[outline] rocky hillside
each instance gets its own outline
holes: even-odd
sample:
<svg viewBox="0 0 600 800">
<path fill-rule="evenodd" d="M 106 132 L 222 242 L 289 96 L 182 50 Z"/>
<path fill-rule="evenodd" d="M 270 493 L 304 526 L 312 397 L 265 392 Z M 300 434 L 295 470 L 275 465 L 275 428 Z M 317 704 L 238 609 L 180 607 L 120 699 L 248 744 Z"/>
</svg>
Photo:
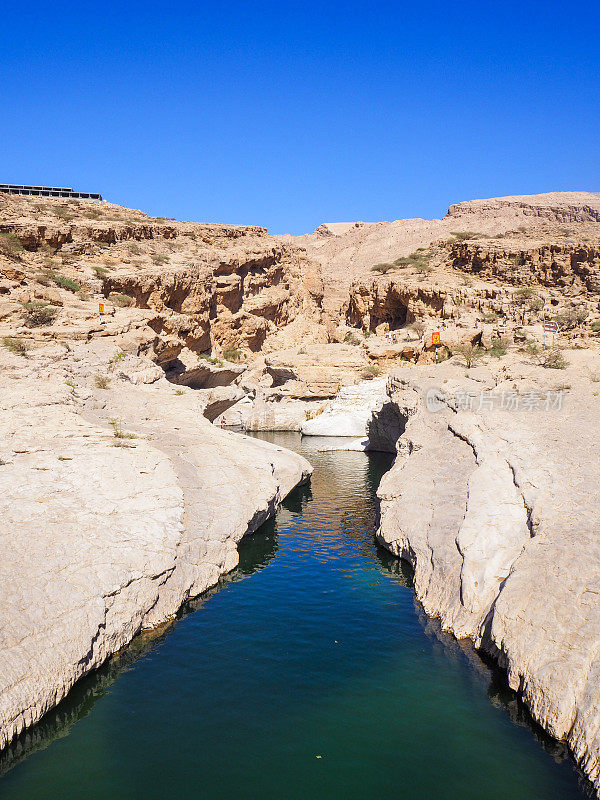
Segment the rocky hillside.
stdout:
<svg viewBox="0 0 600 800">
<path fill-rule="evenodd" d="M 275 241 L 263 228 L 175 222 L 112 205 L 0 195 L 0 332 L 36 339 L 88 338 L 105 333 L 129 332 L 132 345 L 168 368 L 183 351 L 194 355 L 221 356 L 228 350 L 237 361 L 270 346 L 270 339 L 280 337 L 280 329 L 289 327 L 289 342 L 299 341 L 308 334 L 318 339 L 322 286 L 318 269 L 295 247 Z M 99 302 L 104 302 L 104 315 L 99 317 Z"/>
<path fill-rule="evenodd" d="M 297 237 L 283 237 L 283 241 L 295 242 L 306 250 L 307 255 L 321 265 L 325 289 L 324 306 L 330 314 L 337 316 L 347 300 L 351 284 L 367 278 L 377 264 L 393 264 L 398 260 L 432 248 L 437 242 L 466 237 L 475 240 L 483 239 L 489 244 L 499 241 L 507 252 L 518 256 L 520 250 L 554 245 L 568 247 L 579 245 L 598 249 L 600 245 L 600 194 L 584 192 L 559 192 L 546 194 L 478 200 L 451 205 L 443 220 L 412 219 L 373 223 L 357 222 L 320 225 L 313 234 Z"/>
</svg>

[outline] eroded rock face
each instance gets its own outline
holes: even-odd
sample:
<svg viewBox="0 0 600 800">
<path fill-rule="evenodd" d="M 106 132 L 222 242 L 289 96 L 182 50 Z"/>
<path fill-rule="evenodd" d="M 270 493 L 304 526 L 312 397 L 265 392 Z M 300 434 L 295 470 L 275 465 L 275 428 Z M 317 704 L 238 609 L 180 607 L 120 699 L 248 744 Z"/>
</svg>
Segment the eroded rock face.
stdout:
<svg viewBox="0 0 600 800">
<path fill-rule="evenodd" d="M 2 350 L 0 493 L 2 511 L 0 589 L 0 748 L 60 701 L 78 679 L 130 642 L 137 633 L 171 619 L 186 600 L 204 591 L 238 563 L 237 542 L 274 512 L 280 500 L 312 471 L 303 458 L 279 448 L 213 427 L 203 416 L 213 394 L 232 387 L 195 391 L 171 386 L 153 364 L 131 355 L 115 358 L 122 350 L 111 340 L 100 339 L 93 342 L 40 348 L 24 357 Z"/>
<path fill-rule="evenodd" d="M 375 412 L 379 411 L 387 400 L 385 379 L 374 379 L 361 382 L 356 385 L 342 388 L 334 400 L 327 404 L 323 412 L 304 422 L 301 428 L 302 434 L 308 436 L 328 436 L 359 437 L 365 440 L 366 449 L 369 426 Z"/>
<path fill-rule="evenodd" d="M 600 720 L 599 683 L 600 609 L 593 599 L 600 590 L 600 548 L 597 535 L 600 500 L 595 473 L 600 456 L 594 421 L 600 411 L 598 394 L 577 366 L 567 371 L 570 389 L 556 389 L 557 383 L 544 369 L 512 365 L 509 375 L 479 368 L 469 382 L 449 366 L 443 365 L 436 370 L 408 367 L 390 382 L 390 397 L 406 420 L 406 431 L 399 441 L 397 462 L 380 484 L 381 524 L 377 539 L 392 552 L 413 564 L 415 590 L 427 613 L 440 618 L 443 629 L 471 640 L 495 656 L 507 670 L 511 687 L 520 691 L 534 718 L 556 738 L 565 739 L 588 776 L 599 786 Z M 500 409 L 502 392 L 513 393 L 520 387 L 522 411 Z M 432 412 L 425 409 L 426 392 L 435 390 L 435 397 Z M 562 408 L 557 408 L 557 391 L 563 391 Z M 475 400 L 465 406 L 466 392 L 471 392 Z M 550 391 L 550 410 L 545 410 L 546 392 Z"/>
<path fill-rule="evenodd" d="M 492 278 L 510 286 L 532 286 L 559 287 L 578 292 L 589 292 L 600 297 L 600 250 L 594 246 L 572 243 L 544 245 L 535 248 L 525 247 L 521 250 L 504 248 L 500 245 L 463 243 L 454 244 L 449 255 L 453 267 L 486 278 Z"/>
<path fill-rule="evenodd" d="M 116 317 L 125 317 L 140 339 L 146 340 L 144 353 L 166 367 L 184 350 L 221 357 L 228 350 L 238 359 L 268 347 L 270 337 L 280 341 L 282 330 L 288 328 L 287 345 L 298 343 L 307 335 L 328 339 L 321 323 L 322 282 L 319 269 L 298 247 L 275 240 L 261 227 L 176 222 L 153 218 L 137 211 L 107 204 L 92 207 L 88 204 L 1 195 L 0 202 L 0 278 L 4 278 L 4 317 L 16 328 L 24 302 L 43 300 L 61 311 L 55 315 L 52 336 L 64 339 L 96 333 L 100 325 L 114 323 Z M 104 320 L 98 318 L 98 301 L 104 304 Z"/>
<path fill-rule="evenodd" d="M 406 257 L 413 252 L 430 248 L 439 240 L 447 240 L 455 234 L 464 235 L 469 233 L 482 234 L 489 238 L 537 239 L 540 244 L 556 243 L 565 238 L 584 237 L 597 244 L 597 225 L 600 214 L 600 194 L 587 192 L 557 192 L 545 194 L 475 200 L 451 205 L 445 217 L 433 220 L 409 219 L 386 222 L 333 223 L 319 226 L 313 234 L 296 237 L 281 237 L 285 241 L 293 242 L 304 248 L 311 259 L 320 264 L 325 288 L 323 304 L 326 312 L 337 317 L 347 300 L 351 284 L 369 279 L 373 265 L 383 262 L 392 262 L 399 257 Z M 578 226 L 572 229 L 564 228 L 564 224 Z"/>
</svg>

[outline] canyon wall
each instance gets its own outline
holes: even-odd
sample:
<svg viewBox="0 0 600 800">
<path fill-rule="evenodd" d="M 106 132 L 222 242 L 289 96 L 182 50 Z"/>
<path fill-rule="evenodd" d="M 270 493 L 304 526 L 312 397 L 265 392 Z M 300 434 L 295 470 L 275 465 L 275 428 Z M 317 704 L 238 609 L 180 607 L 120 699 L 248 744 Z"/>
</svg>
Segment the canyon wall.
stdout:
<svg viewBox="0 0 600 800">
<path fill-rule="evenodd" d="M 566 370 L 567 381 L 559 383 L 542 368 L 515 364 L 492 371 L 481 367 L 465 378 L 451 364 L 434 368 L 407 367 L 389 380 L 389 395 L 407 428 L 398 443 L 398 459 L 380 485 L 381 514 L 378 542 L 413 566 L 415 591 L 427 614 L 439 618 L 443 629 L 460 638 L 467 637 L 506 668 L 510 686 L 520 694 L 535 720 L 557 739 L 565 740 L 585 773 L 598 788 L 600 784 L 600 707 L 599 684 L 600 612 L 598 606 L 600 550 L 596 531 L 600 502 L 595 471 L 600 459 L 600 448 L 594 430 L 600 407 L 598 393 L 577 364 Z"/>
</svg>

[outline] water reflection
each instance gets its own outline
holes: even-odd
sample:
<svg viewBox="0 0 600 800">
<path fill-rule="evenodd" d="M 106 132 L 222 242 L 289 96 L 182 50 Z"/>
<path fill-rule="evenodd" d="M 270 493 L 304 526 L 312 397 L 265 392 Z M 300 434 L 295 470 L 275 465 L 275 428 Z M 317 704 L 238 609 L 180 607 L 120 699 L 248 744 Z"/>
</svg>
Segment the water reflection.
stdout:
<svg viewBox="0 0 600 800">
<path fill-rule="evenodd" d="M 414 598 L 414 611 L 423 631 L 439 654 L 449 663 L 468 666 L 471 681 L 485 691 L 492 705 L 505 711 L 512 723 L 528 730 L 545 751 L 557 763 L 568 761 L 577 774 L 579 789 L 584 797 L 595 798 L 596 794 L 591 784 L 575 763 L 566 743 L 553 739 L 532 717 L 529 711 L 517 693 L 512 690 L 508 684 L 506 671 L 502 669 L 489 657 L 475 649 L 470 640 L 466 639 L 458 640 L 450 634 L 443 631 L 438 619 L 428 617 L 418 601 Z M 376 560 L 382 571 L 390 575 L 404 587 L 413 588 L 413 571 L 408 563 L 397 559 L 384 549 L 377 547 Z"/>
<path fill-rule="evenodd" d="M 240 561 L 238 567 L 222 577 L 216 585 L 184 605 L 176 620 L 168 622 L 150 631 L 143 631 L 125 648 L 110 658 L 100 667 L 78 681 L 66 697 L 34 726 L 26 730 L 0 753 L 0 778 L 32 754 L 47 748 L 55 741 L 68 735 L 75 724 L 89 715 L 92 711 L 96 702 L 106 695 L 117 679 L 138 661 L 147 656 L 164 642 L 179 620 L 205 606 L 211 597 L 228 584 L 240 581 L 264 569 L 273 559 L 277 552 L 277 520 L 273 518 L 262 525 L 256 533 L 246 537 L 240 550 Z"/>
<path fill-rule="evenodd" d="M 73 800 L 83 794 L 95 800 L 119 796 L 162 797 L 251 798 L 371 800 L 378 797 L 445 798 L 508 797 L 512 800 L 552 800 L 588 796 L 588 785 L 581 779 L 579 792 L 566 749 L 549 739 L 534 724 L 499 670 L 481 658 L 471 646 L 443 633 L 437 621 L 428 619 L 414 598 L 410 567 L 373 543 L 377 517 L 376 488 L 393 459 L 388 455 L 319 451 L 323 444 L 291 434 L 260 437 L 301 452 L 316 466 L 311 486 L 298 487 L 285 500 L 276 518 L 240 543 L 240 565 L 210 591 L 186 605 L 180 621 L 139 639 L 97 672 L 79 683 L 66 701 L 5 752 L 0 769 L 12 772 L 1 785 L 7 799 Z M 51 752 L 37 756 L 16 770 L 10 768 L 68 733 L 72 734 Z M 75 726 L 103 697 L 95 712 L 83 725 Z M 546 758 L 530 732 L 560 765 Z M 167 763 L 164 774 L 153 766 Z"/>
</svg>

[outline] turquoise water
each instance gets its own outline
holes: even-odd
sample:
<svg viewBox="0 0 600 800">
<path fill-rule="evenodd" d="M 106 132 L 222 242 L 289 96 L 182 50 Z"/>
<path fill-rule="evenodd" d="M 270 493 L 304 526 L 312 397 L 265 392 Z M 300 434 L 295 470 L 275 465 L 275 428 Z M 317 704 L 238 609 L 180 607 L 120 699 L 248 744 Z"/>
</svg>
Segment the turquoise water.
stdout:
<svg viewBox="0 0 600 800">
<path fill-rule="evenodd" d="M 315 467 L 312 486 L 295 490 L 275 519 L 240 545 L 240 566 L 217 589 L 200 599 L 174 624 L 150 639 L 139 639 L 119 657 L 79 684 L 63 703 L 5 753 L 0 762 L 0 799 L 5 800 L 102 800 L 124 798 L 175 798 L 283 800 L 405 798 L 409 800 L 565 800 L 590 796 L 562 746 L 551 742 L 530 723 L 518 701 L 505 687 L 503 676 L 484 664 L 471 648 L 444 635 L 420 611 L 401 565 L 372 542 L 376 521 L 376 486 L 392 460 L 384 454 L 318 453 L 316 440 L 303 440 L 291 433 L 265 437 L 304 453 Z"/>
</svg>

